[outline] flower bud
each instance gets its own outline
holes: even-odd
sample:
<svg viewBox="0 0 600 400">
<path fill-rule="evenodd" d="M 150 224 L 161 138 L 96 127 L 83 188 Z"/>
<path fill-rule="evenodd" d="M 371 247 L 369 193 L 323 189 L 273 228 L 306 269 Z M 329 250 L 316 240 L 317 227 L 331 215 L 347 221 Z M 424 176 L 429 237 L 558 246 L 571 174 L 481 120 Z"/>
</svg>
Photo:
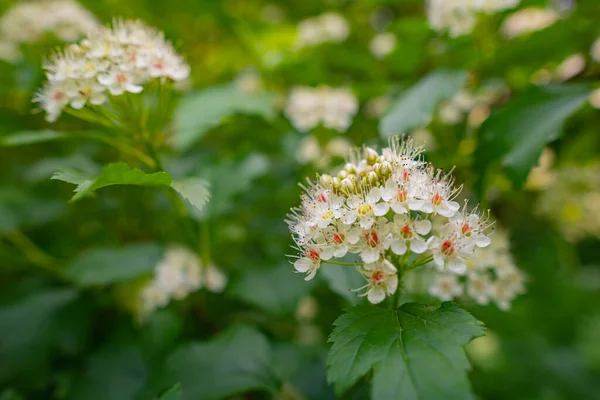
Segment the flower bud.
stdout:
<svg viewBox="0 0 600 400">
<path fill-rule="evenodd" d="M 355 191 L 356 187 L 355 183 L 350 179 L 348 178 L 346 178 L 341 181 L 341 191 L 345 192 L 346 193 L 352 193 Z"/>
<path fill-rule="evenodd" d="M 331 181 L 332 188 L 335 190 L 340 190 L 340 181 L 337 177 L 333 177 Z"/>
<path fill-rule="evenodd" d="M 330 175 L 326 174 L 319 176 L 319 181 L 322 186 L 326 187 L 330 187 L 332 183 L 332 178 Z"/>
<path fill-rule="evenodd" d="M 342 170 L 338 173 L 338 177 L 341 181 L 342 180 L 348 177 L 348 173 L 344 170 Z"/>
<path fill-rule="evenodd" d="M 379 168 L 377 171 L 379 174 L 380 175 L 384 177 L 388 177 L 391 173 L 392 169 L 391 164 L 387 161 L 383 161 L 383 162 L 379 164 Z"/>
<path fill-rule="evenodd" d="M 351 163 L 346 163 L 344 167 L 344 170 L 348 172 L 350 174 L 356 174 L 356 167 Z"/>
<path fill-rule="evenodd" d="M 373 149 L 368 147 L 366 147 L 364 152 L 365 154 L 365 158 L 368 164 L 372 165 L 376 163 L 379 157 L 378 153 Z"/>
<path fill-rule="evenodd" d="M 374 171 L 372 171 L 367 174 L 367 178 L 366 179 L 371 185 L 375 185 L 379 184 L 379 178 L 378 174 Z"/>
</svg>

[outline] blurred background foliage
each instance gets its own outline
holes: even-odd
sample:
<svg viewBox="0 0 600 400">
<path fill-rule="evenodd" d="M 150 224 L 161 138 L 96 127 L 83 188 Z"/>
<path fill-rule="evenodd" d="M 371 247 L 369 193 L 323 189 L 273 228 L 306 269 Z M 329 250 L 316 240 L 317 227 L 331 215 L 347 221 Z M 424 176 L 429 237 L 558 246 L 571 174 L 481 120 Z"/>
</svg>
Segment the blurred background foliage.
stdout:
<svg viewBox="0 0 600 400">
<path fill-rule="evenodd" d="M 164 163 L 173 176 L 200 176 L 211 182 L 212 202 L 195 218 L 201 224 L 200 258 L 219 267 L 229 279 L 222 294 L 201 289 L 139 321 L 128 306 L 138 281 L 152 272 L 166 245 L 186 242 L 184 230 L 163 195 L 153 188 L 113 187 L 76 203 L 68 203 L 73 187 L 49 178 L 60 168 L 72 168 L 94 174 L 105 164 L 120 159 L 115 151 L 82 135 L 56 140 L 60 133 L 86 131 L 86 125 L 68 116 L 49 126 L 30 100 L 43 81 L 42 60 L 60 42 L 52 35 L 22 46 L 20 59 L 0 65 L 0 399 L 135 399 L 174 398 L 180 384 L 182 399 L 259 398 L 334 399 L 325 377 L 326 340 L 333 321 L 344 308 L 361 301 L 347 290 L 362 284 L 335 267 L 310 283 L 294 274 L 287 258 L 292 242 L 283 219 L 298 202 L 300 180 L 343 164 L 343 157 L 326 149 L 332 139 L 343 137 L 350 145 L 384 145 L 388 133 L 405 133 L 425 142 L 427 158 L 446 171 L 454 167 L 458 182 L 465 181 L 464 195 L 489 208 L 509 234 L 513 257 L 527 278 L 527 292 L 515 300 L 510 311 L 463 301 L 462 305 L 488 326 L 488 334 L 467 347 L 474 368 L 470 375 L 476 396 L 487 399 L 600 399 L 600 171 L 599 94 L 600 59 L 591 50 L 600 33 L 600 3 L 596 0 L 522 0 L 517 9 L 478 15 L 472 33 L 454 37 L 429 27 L 426 4 L 421 0 L 223 1 L 86 0 L 80 2 L 104 24 L 116 16 L 141 20 L 164 31 L 193 69 L 168 137 L 171 149 Z M 296 86 L 349 88 L 360 106 L 345 134 L 320 126 L 307 133 L 294 128 L 284 111 L 290 91 Z M 298 22 L 331 11 L 343 16 L 351 27 L 346 40 L 298 48 Z M 557 21 L 544 29 L 509 39 L 501 28 L 510 15 L 529 6 L 555 10 Z M 383 32 L 394 34 L 393 49 L 382 56 L 373 55 L 371 39 Z M 365 378 L 346 397 L 366 398 L 369 382 Z M 470 92 L 474 104 L 461 111 L 455 95 Z M 15 2 L 2 0 L 0 11 L 7 11 Z"/>
</svg>

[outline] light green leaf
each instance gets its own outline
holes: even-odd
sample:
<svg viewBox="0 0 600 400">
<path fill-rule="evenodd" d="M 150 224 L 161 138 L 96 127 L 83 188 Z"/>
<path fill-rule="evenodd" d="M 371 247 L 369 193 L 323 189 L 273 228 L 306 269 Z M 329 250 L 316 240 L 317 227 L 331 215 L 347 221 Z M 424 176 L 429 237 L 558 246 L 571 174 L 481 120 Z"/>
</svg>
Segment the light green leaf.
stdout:
<svg viewBox="0 0 600 400">
<path fill-rule="evenodd" d="M 214 400 L 226 398 L 236 394 L 251 390 L 262 390 L 275 391 L 281 385 L 272 367 L 271 350 L 267 339 L 259 332 L 249 327 L 243 326 L 234 326 L 212 340 L 207 342 L 193 343 L 183 346 L 177 350 L 167 359 L 165 369 L 161 375 L 168 386 L 176 382 L 181 383 L 183 400 Z"/>
<path fill-rule="evenodd" d="M 465 71 L 438 70 L 429 74 L 408 90 L 390 107 L 390 109 L 381 120 L 379 126 L 379 131 L 382 138 L 387 139 L 390 134 L 401 134 L 418 127 L 427 122 L 431 117 L 437 105 L 440 101 L 452 98 L 464 85 L 468 76 Z"/>
<path fill-rule="evenodd" d="M 25 131 L 8 134 L 9 135 L 0 136 L 0 146 L 11 147 L 58 140 L 69 137 L 66 133 L 49 130 L 40 130 L 38 131 Z"/>
<path fill-rule="evenodd" d="M 137 244 L 119 248 L 107 247 L 92 249 L 83 253 L 69 264 L 63 273 L 66 277 L 81 286 L 91 286 L 106 285 L 118 282 L 127 282 L 144 275 L 152 273 L 162 255 L 163 249 L 154 243 L 147 244 Z"/>
<path fill-rule="evenodd" d="M 181 386 L 180 384 L 176 384 L 168 390 L 157 399 L 160 400 L 178 400 L 182 398 L 181 391 Z"/>
<path fill-rule="evenodd" d="M 187 200 L 198 210 L 202 210 L 208 202 L 210 198 L 209 186 L 208 182 L 200 178 L 190 177 L 192 178 L 186 178 L 175 180 L 171 183 L 171 187 L 178 192 L 181 196 Z"/>
<path fill-rule="evenodd" d="M 51 179 L 60 180 L 71 183 L 76 184 L 75 194 L 70 201 L 76 201 L 91 194 L 98 189 L 114 185 L 160 186 L 170 187 L 171 183 L 171 178 L 169 174 L 165 172 L 159 172 L 148 174 L 136 168 L 132 168 L 123 162 L 118 162 L 106 165 L 97 177 L 89 177 L 77 171 L 71 170 L 62 170 L 56 173 Z"/>
<path fill-rule="evenodd" d="M 328 380 L 334 384 L 338 395 L 343 394 L 362 376 L 374 369 L 372 392 L 373 399 L 433 400 L 454 399 L 473 399 L 466 374 L 470 367 L 463 348 L 468 342 L 484 333 L 483 324 L 453 303 L 445 302 L 437 309 L 414 303 L 405 304 L 395 311 L 371 306 L 359 306 L 349 310 L 334 322 L 335 328 L 328 340 L 333 343 L 328 359 Z"/>
<path fill-rule="evenodd" d="M 174 140 L 176 148 L 180 150 L 185 150 L 195 143 L 211 129 L 223 123 L 226 118 L 238 113 L 259 115 L 270 119 L 274 114 L 274 108 L 275 96 L 269 93 L 257 94 L 247 94 L 239 91 L 233 86 L 221 86 L 210 88 L 190 95 L 183 99 L 174 114 Z"/>
<path fill-rule="evenodd" d="M 589 94 L 589 89 L 583 86 L 575 85 L 552 87 L 541 87 L 533 86 L 516 98 L 508 103 L 506 107 L 493 114 L 484 122 L 479 132 L 479 143 L 475 153 L 475 161 L 476 169 L 481 171 L 478 188 L 482 189 L 484 174 L 493 166 L 500 162 L 504 170 L 516 187 L 520 187 L 525 181 L 530 170 L 537 162 L 544 146 L 559 136 L 562 130 L 562 126 L 566 119 L 584 104 Z"/>
<path fill-rule="evenodd" d="M 345 298 L 351 305 L 356 305 L 361 302 L 361 297 L 350 291 L 364 285 L 365 281 L 361 274 L 354 268 L 330 264 L 323 266 L 320 271 L 327 282 L 331 290 Z"/>
<path fill-rule="evenodd" d="M 230 295 L 259 308 L 271 314 L 276 315 L 291 314 L 295 311 L 299 301 L 303 296 L 307 295 L 314 286 L 313 281 L 308 282 L 304 281 L 304 276 L 299 274 L 294 274 L 290 265 L 267 270 L 263 270 L 257 273 L 255 269 L 251 269 L 239 279 L 233 281 L 227 290 Z"/>
</svg>

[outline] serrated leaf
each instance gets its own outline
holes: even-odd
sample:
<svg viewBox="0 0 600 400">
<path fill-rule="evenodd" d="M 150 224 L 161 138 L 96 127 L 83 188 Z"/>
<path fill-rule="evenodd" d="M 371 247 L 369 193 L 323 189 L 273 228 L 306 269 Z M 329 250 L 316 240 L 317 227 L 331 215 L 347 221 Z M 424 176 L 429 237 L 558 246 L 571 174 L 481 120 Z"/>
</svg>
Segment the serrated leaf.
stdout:
<svg viewBox="0 0 600 400">
<path fill-rule="evenodd" d="M 431 117 L 437 105 L 440 101 L 452 98 L 464 85 L 468 76 L 465 71 L 437 70 L 429 74 L 423 78 L 415 85 L 406 91 L 390 108 L 390 109 L 381 120 L 379 126 L 379 131 L 382 138 L 387 139 L 390 134 L 401 134 L 418 127 L 427 122 Z"/>
<path fill-rule="evenodd" d="M 136 168 L 133 168 L 123 162 L 119 162 L 106 165 L 98 176 L 91 177 L 74 170 L 62 170 L 56 173 L 51 179 L 60 180 L 70 183 L 76 184 L 75 194 L 70 201 L 76 201 L 91 194 L 98 189 L 114 185 L 160 186 L 170 187 L 172 181 L 170 175 L 166 172 L 159 172 L 148 174 Z"/>
<path fill-rule="evenodd" d="M 445 302 L 437 309 L 414 303 L 405 304 L 395 311 L 369 306 L 358 306 L 349 310 L 334 322 L 335 328 L 329 339 L 333 344 L 328 357 L 328 380 L 334 384 L 338 395 L 343 394 L 362 376 L 374 369 L 372 397 L 376 399 L 436 400 L 447 399 L 472 399 L 466 372 L 470 367 L 462 346 L 476 337 L 483 335 L 483 324 L 453 303 Z"/>
<path fill-rule="evenodd" d="M 177 400 L 181 399 L 181 386 L 180 384 L 176 384 L 168 390 L 159 397 L 158 400 Z"/>
<path fill-rule="evenodd" d="M 361 301 L 361 297 L 351 291 L 364 285 L 365 281 L 361 274 L 354 268 L 347 267 L 331 264 L 333 265 L 328 265 L 321 269 L 321 273 L 327 282 L 331 290 L 345 298 L 351 305 L 356 305 Z"/>
<path fill-rule="evenodd" d="M 195 143 L 211 129 L 221 124 L 227 118 L 238 113 L 258 115 L 268 118 L 272 117 L 274 113 L 274 96 L 268 93 L 256 94 L 248 94 L 241 92 L 233 86 L 221 86 L 210 88 L 190 95 L 183 99 L 174 114 L 174 139 L 175 147 L 180 150 L 185 150 Z"/>
<path fill-rule="evenodd" d="M 17 132 L 2 136 L 0 136 L 0 146 L 11 147 L 58 140 L 69 137 L 66 133 L 54 131 L 55 130 L 41 130 L 37 131 L 25 131 Z"/>
<path fill-rule="evenodd" d="M 137 244 L 124 247 L 107 247 L 92 249 L 81 254 L 68 265 L 64 271 L 64 276 L 81 286 L 93 286 L 106 285 L 119 282 L 127 282 L 144 275 L 149 274 L 154 270 L 163 253 L 162 247 L 156 244 L 151 243 L 147 244 Z"/>
<path fill-rule="evenodd" d="M 239 279 L 235 280 L 227 290 L 228 294 L 245 302 L 255 306 L 271 314 L 276 315 L 290 314 L 295 312 L 299 300 L 313 289 L 314 285 L 312 281 L 308 282 L 304 281 L 304 277 L 298 274 L 293 274 L 288 266 L 268 270 L 264 270 L 257 273 L 255 269 L 251 269 Z"/>
<path fill-rule="evenodd" d="M 479 143 L 475 153 L 475 165 L 477 170 L 481 171 L 477 187 L 481 192 L 485 174 L 491 167 L 500 163 L 507 175 L 516 187 L 521 187 L 524 183 L 531 168 L 536 165 L 544 146 L 558 137 L 561 133 L 563 124 L 568 117 L 581 107 L 588 97 L 590 91 L 585 86 L 568 85 L 553 87 L 541 87 L 533 86 L 519 96 L 508 103 L 505 107 L 491 115 L 483 124 L 479 132 Z"/>
<path fill-rule="evenodd" d="M 199 178 L 192 177 L 190 178 L 186 178 L 175 180 L 171 183 L 171 187 L 192 204 L 197 210 L 201 211 L 207 204 L 210 198 L 209 185 L 206 180 Z"/>
<path fill-rule="evenodd" d="M 183 400 L 214 400 L 226 398 L 235 394 L 251 390 L 263 390 L 274 391 L 279 387 L 280 382 L 272 368 L 271 351 L 268 341 L 263 335 L 254 329 L 246 326 L 234 326 L 210 341 L 206 342 L 193 343 L 183 346 L 174 352 L 166 361 L 165 369 L 161 375 L 163 380 L 169 385 L 177 382 L 181 384 Z"/>
</svg>

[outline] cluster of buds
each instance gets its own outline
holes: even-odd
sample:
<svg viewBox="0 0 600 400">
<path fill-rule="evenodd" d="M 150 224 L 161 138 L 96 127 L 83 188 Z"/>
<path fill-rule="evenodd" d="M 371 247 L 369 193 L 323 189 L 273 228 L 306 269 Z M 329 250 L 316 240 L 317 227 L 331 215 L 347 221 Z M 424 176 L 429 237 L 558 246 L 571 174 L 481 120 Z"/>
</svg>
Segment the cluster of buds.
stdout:
<svg viewBox="0 0 600 400">
<path fill-rule="evenodd" d="M 150 81 L 157 81 L 161 83 L 172 81 L 181 81 L 189 76 L 190 68 L 169 42 L 165 40 L 163 33 L 138 21 L 115 20 L 112 26 L 93 31 L 78 45 L 71 45 L 62 52 L 55 53 L 44 65 L 48 81 L 34 99 L 46 113 L 47 120 L 51 122 L 56 120 L 66 106 L 79 111 L 87 106 L 92 109 L 124 93 L 140 93 L 143 89 L 143 85 Z"/>
<path fill-rule="evenodd" d="M 358 110 L 358 101 L 354 95 L 350 90 L 343 88 L 331 88 L 326 86 L 322 86 L 317 88 L 303 87 L 296 87 L 291 91 L 285 112 L 295 128 L 301 131 L 307 131 L 313 129 L 322 123 L 325 127 L 336 130 L 339 132 L 345 132 L 351 124 L 354 116 Z"/>
<path fill-rule="evenodd" d="M 453 37 L 469 34 L 473 29 L 475 25 L 478 13 L 487 13 L 489 14 L 516 7 L 521 1 L 519 0 L 427 0 L 427 14 L 429 23 L 432 28 L 439 31 L 448 31 L 449 35 Z"/>
<path fill-rule="evenodd" d="M 513 300 L 520 294 L 524 292 L 524 276 L 517 268 L 511 255 L 508 237 L 502 229 L 495 229 L 493 237 L 493 241 L 489 246 L 478 251 L 478 256 L 467 260 L 467 273 L 463 276 L 442 272 L 434 272 L 431 284 L 428 289 L 429 294 L 444 301 L 465 297 L 469 298 L 481 305 L 486 305 L 493 301 L 501 310 L 508 310 Z"/>
<path fill-rule="evenodd" d="M 467 273 L 467 262 L 474 256 L 476 248 L 485 247 L 490 244 L 488 233 L 491 224 L 485 215 L 476 210 L 468 211 L 454 200 L 461 188 L 455 188 L 453 178 L 422 160 L 422 148 L 414 147 L 412 141 L 400 141 L 398 137 L 390 139 L 390 147 L 383 149 L 381 154 L 369 147 L 357 152 L 336 176 L 324 175 L 318 176 L 316 182 L 308 181 L 300 207 L 293 209 L 287 221 L 299 253 L 294 263 L 296 271 L 307 274 L 306 280 L 312 279 L 323 263 L 353 265 L 366 277 L 365 294 L 371 303 L 378 303 L 396 291 L 401 277 L 410 270 L 433 261 L 439 270 L 461 275 Z M 334 259 L 357 253 L 361 262 L 351 263 Z"/>
<path fill-rule="evenodd" d="M 172 299 L 181 300 L 185 298 L 190 294 L 204 287 L 211 292 L 221 293 L 227 284 L 227 277 L 221 270 L 211 264 L 205 266 L 195 253 L 183 247 L 174 246 L 168 248 L 163 258 L 156 267 L 153 278 L 144 285 L 139 292 L 137 308 L 138 316 L 143 319 L 155 310 L 166 306 Z"/>
<path fill-rule="evenodd" d="M 306 19 L 300 22 L 298 28 L 298 33 L 296 47 L 299 48 L 315 46 L 329 42 L 343 42 L 348 36 L 350 32 L 350 28 L 348 23 L 343 16 L 333 12 L 328 12 L 318 16 Z"/>
<path fill-rule="evenodd" d="M 63 41 L 73 42 L 83 36 L 89 31 L 98 27 L 99 23 L 92 13 L 73 0 L 50 0 L 48 1 L 28 1 L 18 2 L 4 14 L 0 20 L 0 58 L 10 62 L 16 61 L 20 56 L 19 45 L 26 43 L 31 43 L 39 41 L 46 35 L 50 34 Z"/>
</svg>

